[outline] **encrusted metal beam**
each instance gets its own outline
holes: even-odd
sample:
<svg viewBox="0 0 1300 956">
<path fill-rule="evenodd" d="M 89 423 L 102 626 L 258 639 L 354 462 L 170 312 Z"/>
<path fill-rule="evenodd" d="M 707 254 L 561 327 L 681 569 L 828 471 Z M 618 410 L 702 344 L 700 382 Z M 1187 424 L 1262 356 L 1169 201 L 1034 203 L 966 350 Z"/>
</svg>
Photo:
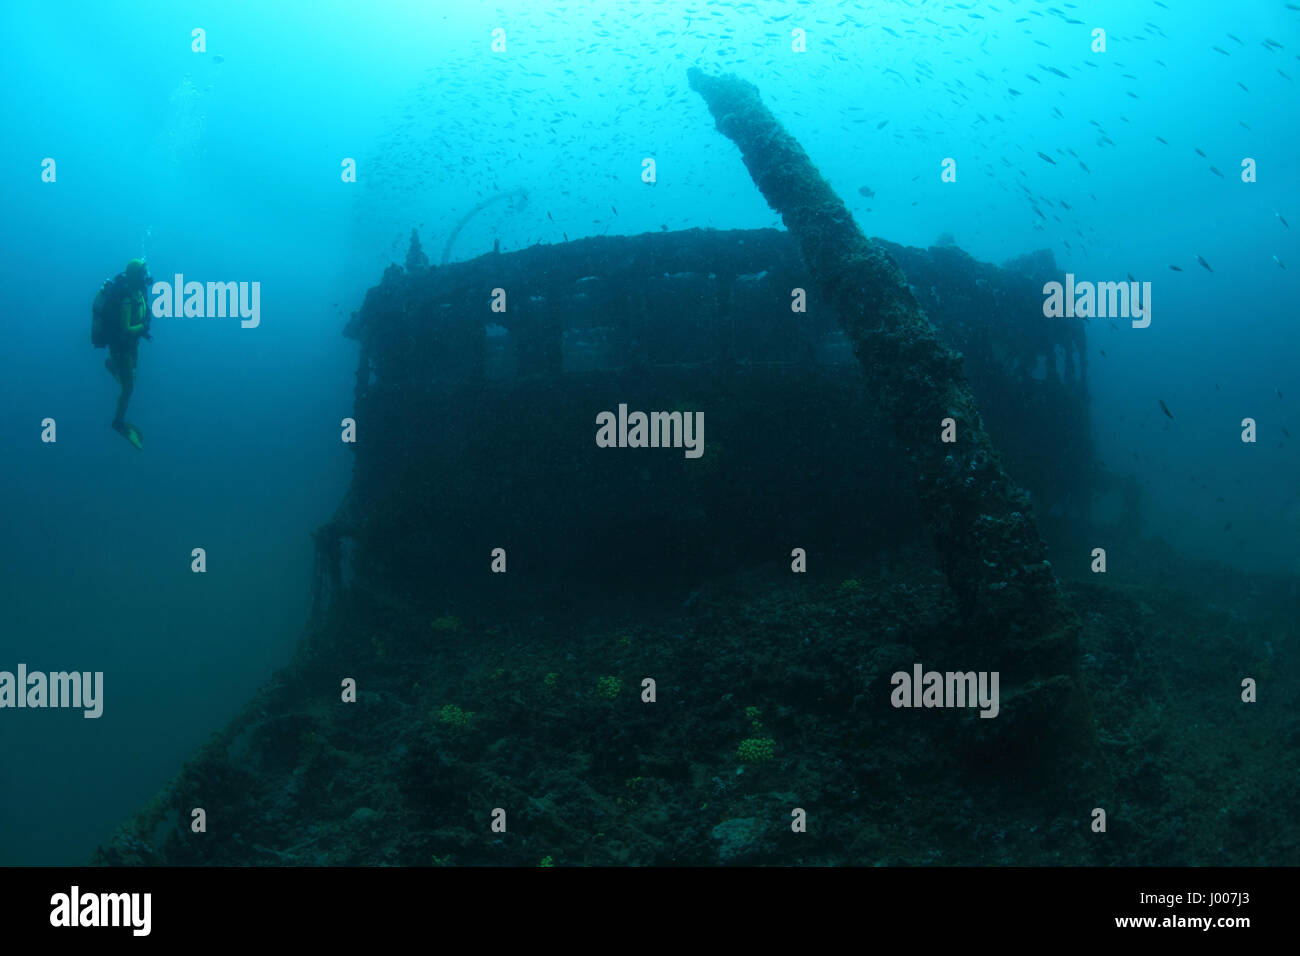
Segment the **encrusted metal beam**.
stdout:
<svg viewBox="0 0 1300 956">
<path fill-rule="evenodd" d="M 943 345 L 894 261 L 862 233 L 845 206 L 798 143 L 762 103 L 757 88 L 733 75 L 710 76 L 691 68 L 688 82 L 705 100 L 721 132 L 736 143 L 752 179 L 798 241 L 809 272 L 847 334 L 864 371 L 873 402 L 890 425 L 913 470 L 924 512 L 942 567 L 960 603 L 966 623 L 963 645 L 971 655 L 961 666 L 1001 670 L 1003 685 L 1037 702 L 1021 710 L 1045 716 L 1072 706 L 1077 719 L 1087 713 L 1077 678 L 1077 617 L 1065 603 L 1035 524 L 1028 496 L 1007 474 L 989 438 L 963 372 L 961 355 Z M 956 442 L 942 441 L 943 422 L 955 422 Z M 1045 733 L 1071 730 L 1059 724 Z"/>
</svg>

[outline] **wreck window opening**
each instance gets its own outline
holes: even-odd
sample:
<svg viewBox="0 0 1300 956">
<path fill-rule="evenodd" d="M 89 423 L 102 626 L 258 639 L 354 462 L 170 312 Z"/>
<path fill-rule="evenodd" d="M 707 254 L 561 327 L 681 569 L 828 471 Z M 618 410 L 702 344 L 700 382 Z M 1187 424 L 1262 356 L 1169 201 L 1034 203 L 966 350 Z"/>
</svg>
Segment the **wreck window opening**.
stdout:
<svg viewBox="0 0 1300 956">
<path fill-rule="evenodd" d="M 518 370 L 518 362 L 516 338 L 508 327 L 495 323 L 489 323 L 485 326 L 484 343 L 485 347 L 484 376 L 488 381 L 504 381 L 516 377 Z"/>
<path fill-rule="evenodd" d="M 562 331 L 562 368 L 564 372 L 583 372 L 610 369 L 616 366 L 613 345 L 618 332 L 614 326 L 572 327 Z"/>
</svg>

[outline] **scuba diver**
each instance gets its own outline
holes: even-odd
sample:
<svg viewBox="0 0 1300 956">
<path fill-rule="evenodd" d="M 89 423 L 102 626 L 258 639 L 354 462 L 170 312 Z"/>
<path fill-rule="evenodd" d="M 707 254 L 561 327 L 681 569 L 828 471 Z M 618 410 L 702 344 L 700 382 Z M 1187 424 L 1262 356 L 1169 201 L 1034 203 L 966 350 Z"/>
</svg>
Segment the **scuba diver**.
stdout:
<svg viewBox="0 0 1300 956">
<path fill-rule="evenodd" d="M 104 283 L 96 297 L 92 309 L 92 346 L 107 347 L 110 353 L 104 365 L 120 386 L 112 428 L 125 437 L 138 449 L 142 449 L 142 437 L 136 426 L 125 421 L 125 413 L 133 391 L 140 338 L 150 340 L 150 313 L 147 300 L 147 291 L 152 281 L 144 260 L 136 258 L 129 261 L 124 271 Z"/>
</svg>

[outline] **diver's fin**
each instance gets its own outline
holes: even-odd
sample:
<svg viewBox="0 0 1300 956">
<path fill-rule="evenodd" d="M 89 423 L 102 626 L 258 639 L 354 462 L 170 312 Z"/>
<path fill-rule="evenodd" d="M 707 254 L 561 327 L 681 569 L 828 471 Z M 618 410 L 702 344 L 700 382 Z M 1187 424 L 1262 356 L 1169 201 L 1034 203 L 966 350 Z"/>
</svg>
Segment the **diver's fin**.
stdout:
<svg viewBox="0 0 1300 956">
<path fill-rule="evenodd" d="M 123 422 L 117 422 L 113 424 L 113 428 L 125 437 L 135 448 L 143 450 L 142 437 L 137 427 L 129 423 Z"/>
</svg>

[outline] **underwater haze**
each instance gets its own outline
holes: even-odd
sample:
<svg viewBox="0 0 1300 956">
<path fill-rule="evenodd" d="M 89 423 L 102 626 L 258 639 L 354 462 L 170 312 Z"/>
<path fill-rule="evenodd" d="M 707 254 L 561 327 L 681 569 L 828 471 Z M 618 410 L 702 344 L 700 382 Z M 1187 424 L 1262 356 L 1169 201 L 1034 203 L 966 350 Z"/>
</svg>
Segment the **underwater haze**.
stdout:
<svg viewBox="0 0 1300 956">
<path fill-rule="evenodd" d="M 314 532 L 330 520 L 352 487 L 355 451 L 339 434 L 349 416 L 359 419 L 358 341 L 343 334 L 392 263 L 405 267 L 413 229 L 436 277 L 482 256 L 554 245 L 556 275 L 571 242 L 687 231 L 786 229 L 686 76 L 690 67 L 748 80 L 869 236 L 921 250 L 954 245 L 981 264 L 1051 250 L 1057 281 L 1149 283 L 1150 326 L 1097 314 L 1085 322 L 1087 435 L 1055 431 L 1101 475 L 1087 517 L 1111 527 L 1141 511 L 1131 558 L 1114 552 L 1110 574 L 1143 577 L 1152 555 L 1172 555 L 1240 588 L 1241 605 L 1213 598 L 1259 661 L 1295 653 L 1300 595 L 1300 202 L 1300 8 L 1288 2 L 950 2 L 625 0 L 605 2 L 168 3 L 159 1 L 0 8 L 3 277 L 10 334 L 0 427 L 5 492 L 0 498 L 0 670 L 103 672 L 103 715 L 87 720 L 78 709 L 0 707 L 0 864 L 84 864 L 296 655 L 313 606 Z M 136 257 L 148 263 L 152 316 L 127 414 L 143 447 L 111 428 L 119 388 L 88 335 L 96 292 Z M 459 611 L 454 595 L 419 606 L 422 628 L 457 646 L 457 674 L 510 667 L 474 643 L 497 626 L 488 611 Z M 158 314 L 176 279 L 258 284 L 257 316 Z M 415 706 L 458 728 L 492 705 L 447 696 Z M 1088 570 L 1090 548 L 1111 543 L 1076 526 L 1051 564 Z M 740 763 L 763 765 L 780 706 L 765 702 Z M 778 621 L 759 585 L 725 626 Z M 780 862 L 781 852 L 707 860 L 663 852 L 627 855 L 632 862 Z M 857 554 L 864 563 L 834 578 L 835 595 L 873 588 L 860 568 L 894 565 Z M 577 578 L 560 603 L 569 615 L 610 596 Z M 572 428 L 594 450 L 592 416 L 629 398 L 612 391 Z M 290 862 L 413 862 L 357 850 Z M 403 502 L 449 500 L 451 483 L 405 487 Z M 724 768 L 702 774 L 705 788 L 735 775 L 737 741 L 726 738 Z M 587 652 L 565 645 L 554 608 L 547 627 L 555 662 Z M 485 862 L 435 840 L 420 861 Z M 954 862 L 893 857 L 882 842 L 846 862 Z M 1269 594 L 1271 629 L 1248 621 L 1252 595 Z M 402 643 L 367 635 L 364 644 L 391 665 Z M 704 831 L 725 845 L 740 811 Z M 959 858 L 963 862 L 1044 862 L 1012 854 Z M 235 862 L 176 853 L 153 862 Z M 710 429 L 720 456 L 741 441 Z M 602 697 L 639 685 L 632 669 Z M 376 508 L 370 528 L 404 527 Z M 619 765 L 618 784 L 654 774 Z M 1229 697 L 1243 674 L 1225 668 Z M 591 851 L 573 862 L 618 862 Z"/>
</svg>

